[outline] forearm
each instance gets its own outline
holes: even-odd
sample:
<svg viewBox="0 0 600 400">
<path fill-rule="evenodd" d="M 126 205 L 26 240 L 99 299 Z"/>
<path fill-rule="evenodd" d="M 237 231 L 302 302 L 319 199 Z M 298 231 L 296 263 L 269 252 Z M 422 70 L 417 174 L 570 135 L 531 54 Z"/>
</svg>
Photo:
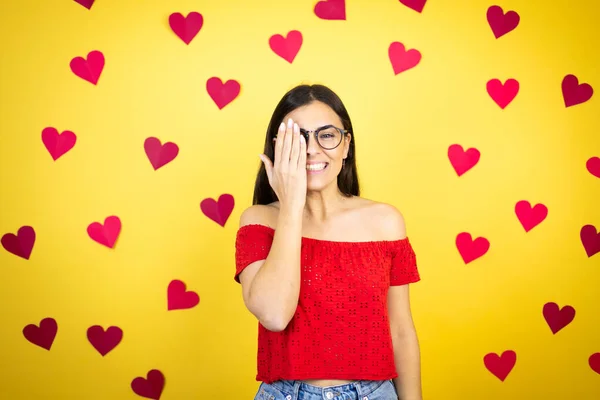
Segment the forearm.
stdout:
<svg viewBox="0 0 600 400">
<path fill-rule="evenodd" d="M 400 400 L 422 400 L 420 350 L 417 335 L 415 329 L 411 329 L 404 333 L 393 337 L 394 356 L 398 377 L 394 379 L 394 384 Z"/>
</svg>

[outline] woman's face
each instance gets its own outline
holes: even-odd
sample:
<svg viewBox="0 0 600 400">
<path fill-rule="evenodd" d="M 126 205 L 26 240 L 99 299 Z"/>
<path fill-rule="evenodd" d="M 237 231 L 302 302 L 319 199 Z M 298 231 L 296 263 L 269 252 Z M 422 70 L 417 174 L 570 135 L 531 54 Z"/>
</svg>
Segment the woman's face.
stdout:
<svg viewBox="0 0 600 400">
<path fill-rule="evenodd" d="M 338 115 L 327 105 L 318 101 L 314 101 L 308 105 L 298 108 L 286 115 L 283 122 L 287 122 L 290 118 L 308 133 L 307 152 L 307 190 L 322 190 L 333 182 L 337 186 L 337 177 L 341 170 L 343 159 L 347 157 L 351 138 L 350 133 L 342 134 L 333 128 L 328 128 L 320 131 L 319 138 L 325 147 L 331 147 L 340 141 L 339 145 L 333 149 L 326 149 L 320 146 L 316 139 L 313 131 L 325 126 L 330 125 L 343 130 L 343 125 Z"/>
</svg>

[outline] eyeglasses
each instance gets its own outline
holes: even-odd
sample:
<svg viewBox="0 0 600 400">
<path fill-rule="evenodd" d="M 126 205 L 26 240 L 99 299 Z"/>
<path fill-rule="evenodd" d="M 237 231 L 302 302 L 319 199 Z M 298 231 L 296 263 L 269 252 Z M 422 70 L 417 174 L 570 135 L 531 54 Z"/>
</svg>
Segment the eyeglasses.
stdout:
<svg viewBox="0 0 600 400">
<path fill-rule="evenodd" d="M 300 132 L 304 137 L 308 145 L 309 136 L 312 132 L 314 135 L 314 137 L 317 142 L 323 149 L 330 150 L 337 148 L 340 144 L 344 135 L 348 134 L 350 131 L 342 129 L 332 125 L 326 125 L 313 130 L 307 130 L 300 128 Z M 275 142 L 277 135 L 273 139 Z"/>
</svg>

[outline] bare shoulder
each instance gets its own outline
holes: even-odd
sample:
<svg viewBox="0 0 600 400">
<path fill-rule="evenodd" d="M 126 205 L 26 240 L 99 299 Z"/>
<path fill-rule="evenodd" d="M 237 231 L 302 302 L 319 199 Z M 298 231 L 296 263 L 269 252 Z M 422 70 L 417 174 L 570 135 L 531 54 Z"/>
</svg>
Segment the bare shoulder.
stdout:
<svg viewBox="0 0 600 400">
<path fill-rule="evenodd" d="M 239 223 L 239 228 L 246 225 L 257 224 L 264 225 L 272 227 L 275 226 L 278 209 L 278 206 L 274 203 L 266 205 L 253 205 L 247 208 L 241 213 Z"/>
<path fill-rule="evenodd" d="M 404 217 L 401 211 L 395 206 L 391 204 L 368 199 L 361 199 L 361 201 L 364 205 L 362 207 L 371 225 L 385 237 L 385 240 L 396 240 L 405 238 L 407 235 Z"/>
</svg>

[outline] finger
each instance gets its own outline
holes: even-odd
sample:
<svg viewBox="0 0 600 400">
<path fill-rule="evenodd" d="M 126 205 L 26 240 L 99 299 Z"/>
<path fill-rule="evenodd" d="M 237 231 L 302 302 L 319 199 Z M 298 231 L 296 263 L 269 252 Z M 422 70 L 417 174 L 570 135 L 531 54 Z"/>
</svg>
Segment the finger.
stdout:
<svg viewBox="0 0 600 400">
<path fill-rule="evenodd" d="M 274 159 L 274 164 L 278 166 L 280 163 L 282 158 L 281 156 L 283 144 L 284 135 L 285 131 L 285 124 L 286 123 L 282 122 L 279 127 L 277 137 L 275 142 Z"/>
<path fill-rule="evenodd" d="M 306 168 L 307 148 L 305 139 L 303 135 L 300 135 L 299 157 L 298 158 L 298 168 L 301 172 L 306 170 Z"/>
<path fill-rule="evenodd" d="M 286 168 L 289 166 L 289 162 L 290 156 L 293 132 L 292 131 L 293 123 L 292 118 L 288 119 L 288 123 L 284 134 L 283 145 L 281 156 L 281 164 L 280 164 L 282 168 Z"/>
<path fill-rule="evenodd" d="M 298 163 L 300 134 L 299 136 L 299 127 L 297 123 L 294 123 L 293 127 L 292 142 L 291 152 L 289 161 L 291 166 L 296 170 Z"/>
</svg>

